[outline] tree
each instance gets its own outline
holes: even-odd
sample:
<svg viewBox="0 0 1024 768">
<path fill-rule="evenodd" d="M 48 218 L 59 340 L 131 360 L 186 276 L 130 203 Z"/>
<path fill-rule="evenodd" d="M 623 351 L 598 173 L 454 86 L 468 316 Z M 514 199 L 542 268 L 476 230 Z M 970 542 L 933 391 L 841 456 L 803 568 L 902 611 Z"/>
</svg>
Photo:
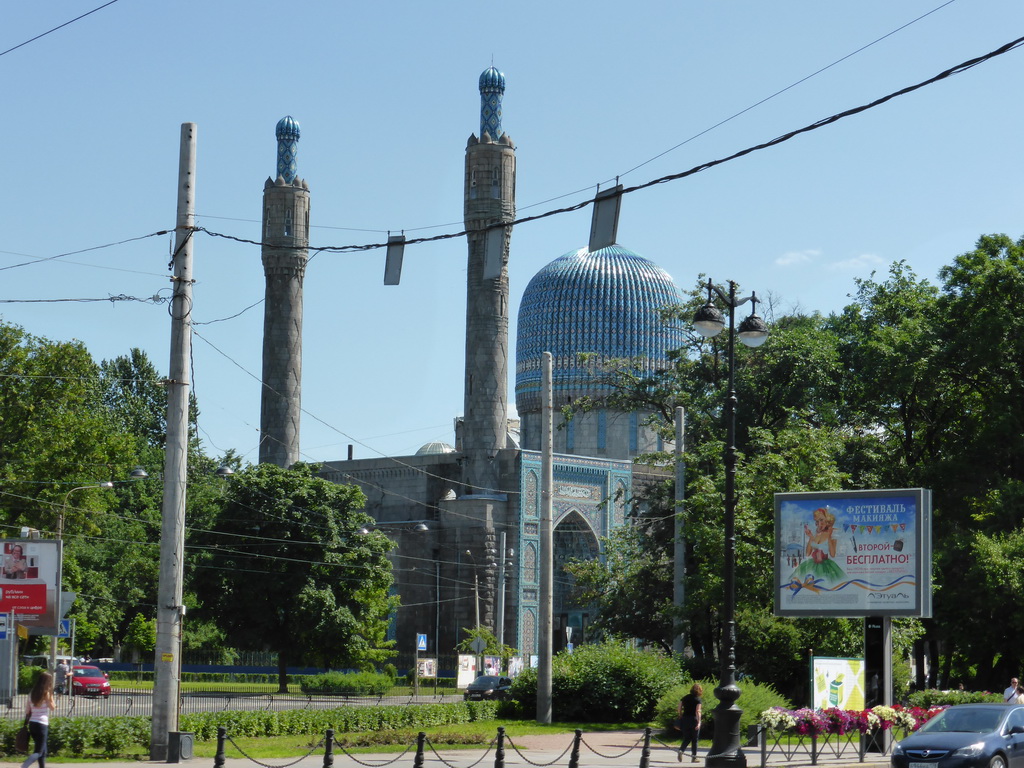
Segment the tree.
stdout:
<svg viewBox="0 0 1024 768">
<path fill-rule="evenodd" d="M 390 616 L 397 607 L 398 598 L 388 594 L 394 578 L 386 554 L 394 546 L 386 537 L 362 535 L 359 530 L 373 520 L 361 510 L 365 499 L 357 487 L 335 484 L 315 476 L 316 467 L 300 463 L 287 470 L 268 464 L 245 468 L 231 479 L 222 510 L 208 532 L 194 531 L 190 541 L 196 563 L 195 582 L 199 616 L 214 618 L 230 643 L 242 650 L 272 650 L 278 653 L 279 683 L 283 693 L 287 690 L 286 666 L 297 663 L 358 667 L 383 662 L 393 655 L 393 642 L 385 639 Z"/>
<path fill-rule="evenodd" d="M 109 497 L 101 490 L 87 488 L 77 492 L 65 510 L 63 502 L 69 489 L 110 480 L 131 442 L 114 426 L 101 404 L 98 369 L 85 347 L 80 342 L 55 342 L 29 335 L 22 328 L 0 322 L 0 486 L 0 511 L 7 526 L 23 525 L 49 532 L 55 531 L 62 512 L 66 512 L 65 528 L 89 531 L 93 511 L 104 508 Z"/>
<path fill-rule="evenodd" d="M 666 514 L 665 504 L 651 504 L 652 498 L 648 496 L 646 513 L 634 518 L 632 524 L 616 529 L 602 541 L 602 558 L 586 560 L 571 560 L 564 569 L 574 577 L 577 598 L 583 605 L 598 605 L 599 611 L 588 630 L 619 640 L 635 638 L 671 653 L 673 625 L 676 619 L 673 604 L 671 547 L 665 545 L 672 537 L 671 500 Z"/>
</svg>

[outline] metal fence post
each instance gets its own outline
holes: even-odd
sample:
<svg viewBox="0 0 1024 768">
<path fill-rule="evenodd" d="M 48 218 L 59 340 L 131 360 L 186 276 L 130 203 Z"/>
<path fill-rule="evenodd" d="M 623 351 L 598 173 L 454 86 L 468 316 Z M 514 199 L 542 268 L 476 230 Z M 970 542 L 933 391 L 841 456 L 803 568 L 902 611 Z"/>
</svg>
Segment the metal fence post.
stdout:
<svg viewBox="0 0 1024 768">
<path fill-rule="evenodd" d="M 417 736 L 417 742 L 416 753 L 414 759 L 414 768 L 423 768 L 424 762 L 424 753 L 426 736 L 425 732 L 420 731 Z"/>
<path fill-rule="evenodd" d="M 644 738 L 639 768 L 648 768 L 650 760 L 650 748 L 651 728 L 647 727 L 644 731 Z"/>
<path fill-rule="evenodd" d="M 818 751 L 817 738 L 817 734 L 813 732 L 811 734 L 811 762 L 812 766 L 817 766 Z"/>
<path fill-rule="evenodd" d="M 569 768 L 578 768 L 579 764 L 580 745 L 582 737 L 582 732 L 579 728 L 574 731 L 574 737 L 570 757 Z"/>
<path fill-rule="evenodd" d="M 226 727 L 217 727 L 217 746 L 214 761 L 214 768 L 222 768 L 225 764 L 225 753 L 226 731 Z"/>
<path fill-rule="evenodd" d="M 323 768 L 332 768 L 334 760 L 333 750 L 334 744 L 334 730 L 329 728 L 326 732 L 325 743 L 325 750 L 323 762 Z"/>
<path fill-rule="evenodd" d="M 497 741 L 494 766 L 497 768 L 504 768 L 505 762 L 505 750 L 504 746 L 505 734 L 505 728 L 500 726 L 497 728 Z"/>
</svg>

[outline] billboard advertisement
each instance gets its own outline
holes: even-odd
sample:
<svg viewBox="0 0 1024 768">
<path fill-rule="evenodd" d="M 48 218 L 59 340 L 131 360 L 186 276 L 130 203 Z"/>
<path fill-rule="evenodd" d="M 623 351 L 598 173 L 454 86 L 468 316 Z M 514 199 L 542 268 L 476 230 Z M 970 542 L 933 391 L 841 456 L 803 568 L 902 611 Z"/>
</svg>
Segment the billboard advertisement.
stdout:
<svg viewBox="0 0 1024 768">
<path fill-rule="evenodd" d="M 47 539 L 4 539 L 2 545 L 2 567 L 0 571 L 0 612 L 11 613 L 15 623 L 27 626 L 56 627 L 59 618 L 60 584 L 60 541 Z"/>
<path fill-rule="evenodd" d="M 812 697 L 811 707 L 815 709 L 835 708 L 860 711 L 865 709 L 865 659 L 853 658 L 811 657 Z"/>
<path fill-rule="evenodd" d="M 931 617 L 931 494 L 924 489 L 785 493 L 775 494 L 775 614 L 782 616 L 904 616 Z"/>
</svg>

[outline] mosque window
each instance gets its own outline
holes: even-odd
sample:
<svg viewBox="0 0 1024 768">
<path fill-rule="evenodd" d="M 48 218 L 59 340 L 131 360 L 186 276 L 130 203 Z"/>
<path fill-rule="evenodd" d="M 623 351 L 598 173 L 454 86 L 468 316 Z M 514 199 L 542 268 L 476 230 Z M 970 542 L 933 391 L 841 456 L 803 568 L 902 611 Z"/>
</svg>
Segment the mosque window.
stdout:
<svg viewBox="0 0 1024 768">
<path fill-rule="evenodd" d="M 476 199 L 477 195 L 477 187 L 476 170 L 472 169 L 470 175 L 470 188 L 469 193 L 470 199 Z"/>
<path fill-rule="evenodd" d="M 292 234 L 292 212 L 289 208 L 285 213 L 284 230 L 283 235 L 289 238 Z"/>
<path fill-rule="evenodd" d="M 491 197 L 497 199 L 501 197 L 500 190 L 500 178 L 499 169 L 496 168 L 492 169 Z"/>
<path fill-rule="evenodd" d="M 598 450 L 603 450 L 606 448 L 607 428 L 606 412 L 602 410 L 597 413 L 598 420 L 597 431 L 597 446 Z"/>
<path fill-rule="evenodd" d="M 566 448 L 567 452 L 572 453 L 575 448 L 575 420 L 570 420 L 566 426 Z"/>
<path fill-rule="evenodd" d="M 634 412 L 629 415 L 629 446 L 630 454 L 635 456 L 638 452 L 638 434 L 639 426 L 637 413 Z"/>
</svg>

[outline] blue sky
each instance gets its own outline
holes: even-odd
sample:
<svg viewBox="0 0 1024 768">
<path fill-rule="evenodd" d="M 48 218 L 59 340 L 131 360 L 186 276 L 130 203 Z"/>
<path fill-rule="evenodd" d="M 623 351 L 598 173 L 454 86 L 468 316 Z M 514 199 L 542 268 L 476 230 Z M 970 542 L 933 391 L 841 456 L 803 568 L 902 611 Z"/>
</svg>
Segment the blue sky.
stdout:
<svg viewBox="0 0 1024 768">
<path fill-rule="evenodd" d="M 198 124 L 197 209 L 200 227 L 257 240 L 263 183 L 275 170 L 275 122 L 289 113 L 302 124 L 298 173 L 310 184 L 313 246 L 375 243 L 402 229 L 411 237 L 461 230 L 465 139 L 478 130 L 478 74 L 492 62 L 507 75 L 503 125 L 517 146 L 519 215 L 528 215 L 586 200 L 618 175 L 627 186 L 686 170 L 908 86 L 1024 35 L 1024 5 L 1017 0 L 851 0 L 620 2 L 306 2 L 123 0 L 0 57 L 5 117 L 0 129 L 6 156 L 0 243 L 0 317 L 48 339 L 81 339 L 98 360 L 143 348 L 162 372 L 168 370 L 170 326 L 166 306 L 137 302 L 6 303 L 23 300 L 167 295 L 170 237 L 156 237 L 16 268 L 5 267 L 174 228 L 180 124 Z M 1015 50 L 962 74 L 807 135 L 690 177 L 626 196 L 618 242 L 662 265 L 684 289 L 704 273 L 771 297 L 775 312 L 840 310 L 855 289 L 854 281 L 903 258 L 926 279 L 986 233 L 1024 234 L 1019 82 L 1024 50 Z M 315 256 L 306 271 L 302 451 L 308 460 L 343 459 L 351 442 L 357 458 L 411 453 L 429 440 L 453 441 L 452 421 L 462 410 L 466 243 L 452 240 L 407 249 L 401 286 L 383 286 L 383 251 Z M 226 321 L 197 326 L 193 359 L 202 438 L 213 455 L 232 448 L 255 462 L 258 438 L 262 305 Z M 259 247 L 201 235 L 194 246 L 195 320 L 203 324 L 235 315 L 264 298 Z M 587 242 L 590 208 L 515 228 L 510 263 L 513 326 L 522 289 L 545 263 Z M 101 5 L 102 0 L 6 4 L 0 11 L 0 52 Z"/>
</svg>

